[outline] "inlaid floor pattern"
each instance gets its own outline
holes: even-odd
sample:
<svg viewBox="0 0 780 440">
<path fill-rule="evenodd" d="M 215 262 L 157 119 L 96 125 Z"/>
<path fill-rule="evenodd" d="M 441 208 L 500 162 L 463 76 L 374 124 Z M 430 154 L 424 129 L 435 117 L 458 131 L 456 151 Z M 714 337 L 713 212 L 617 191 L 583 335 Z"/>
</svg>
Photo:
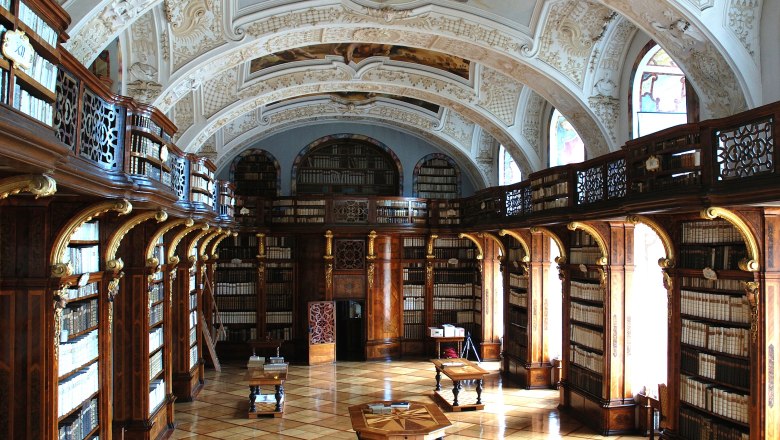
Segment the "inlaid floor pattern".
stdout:
<svg viewBox="0 0 780 440">
<path fill-rule="evenodd" d="M 378 400 L 409 400 L 430 402 L 435 382 L 435 371 L 432 364 L 426 361 L 395 361 L 391 362 L 339 362 L 335 364 L 315 367 L 290 366 L 286 388 L 284 415 L 280 418 L 247 418 L 249 388 L 244 380 L 245 368 L 241 365 L 224 365 L 220 374 L 207 368 L 205 386 L 195 402 L 175 403 L 175 430 L 171 439 L 214 439 L 233 440 L 256 439 L 356 439 L 348 414 L 348 406 Z M 493 373 L 486 377 L 482 397 L 486 406 L 483 411 L 445 413 L 453 425 L 446 430 L 446 440 L 483 439 L 640 439 L 634 436 L 602 437 L 558 409 L 558 392 L 553 390 L 522 390 L 500 379 L 497 362 L 484 362 L 480 365 Z M 462 396 L 474 393 L 474 384 L 465 384 Z M 448 378 L 442 378 L 442 387 L 452 387 Z M 260 389 L 265 394 L 272 389 Z"/>
</svg>

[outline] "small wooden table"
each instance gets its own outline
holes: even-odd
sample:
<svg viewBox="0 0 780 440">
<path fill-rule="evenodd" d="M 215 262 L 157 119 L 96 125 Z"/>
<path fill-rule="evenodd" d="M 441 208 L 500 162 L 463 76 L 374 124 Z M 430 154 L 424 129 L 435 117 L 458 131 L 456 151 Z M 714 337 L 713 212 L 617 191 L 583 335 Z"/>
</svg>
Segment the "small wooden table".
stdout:
<svg viewBox="0 0 780 440">
<path fill-rule="evenodd" d="M 396 440 L 430 440 L 443 438 L 445 434 L 445 429 L 452 425 L 445 415 L 435 404 L 410 401 L 408 409 L 399 409 L 393 408 L 389 414 L 372 414 L 368 407 L 369 404 L 379 404 L 390 405 L 391 401 L 379 401 L 348 407 L 352 426 L 361 440 L 375 440 L 379 439 Z"/>
<path fill-rule="evenodd" d="M 489 373 L 465 358 L 455 358 L 453 359 L 430 359 L 436 369 L 436 387 L 434 391 L 434 396 L 444 407 L 450 411 L 479 410 L 484 409 L 484 405 L 481 400 L 482 387 L 484 376 Z M 476 389 L 477 397 L 475 403 L 465 403 L 459 402 L 459 393 L 462 388 L 461 381 L 465 380 L 477 380 Z M 442 389 L 440 384 L 442 372 L 453 381 L 452 395 L 453 399 L 452 404 L 440 393 Z"/>
<path fill-rule="evenodd" d="M 267 370 L 261 367 L 253 367 L 248 369 L 245 378 L 249 383 L 250 394 L 249 397 L 249 409 L 248 413 L 249 419 L 261 415 L 272 415 L 275 417 L 281 417 L 283 410 L 283 403 L 284 391 L 283 384 L 287 377 L 287 368 L 279 369 Z M 263 385 L 274 385 L 275 389 L 275 394 L 262 394 L 259 387 Z"/>
<path fill-rule="evenodd" d="M 441 336 L 430 336 L 435 341 L 436 345 L 436 353 L 438 358 L 441 358 L 441 343 L 457 343 L 457 352 L 460 356 L 462 352 L 462 344 L 465 338 L 464 336 L 451 336 L 447 337 Z"/>
</svg>

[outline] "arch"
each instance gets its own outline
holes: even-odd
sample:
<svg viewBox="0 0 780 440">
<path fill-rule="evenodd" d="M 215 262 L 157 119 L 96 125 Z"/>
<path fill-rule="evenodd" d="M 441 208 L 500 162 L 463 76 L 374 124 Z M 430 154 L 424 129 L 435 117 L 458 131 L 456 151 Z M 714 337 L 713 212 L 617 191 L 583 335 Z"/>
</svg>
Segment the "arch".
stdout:
<svg viewBox="0 0 780 440">
<path fill-rule="evenodd" d="M 556 263 L 560 264 L 564 264 L 566 261 L 566 249 L 560 237 L 549 229 L 545 227 L 534 226 L 529 229 L 533 233 L 537 232 L 542 233 L 546 235 L 553 240 L 558 248 L 560 256 L 556 258 Z"/>
<path fill-rule="evenodd" d="M 626 221 L 630 223 L 641 223 L 646 225 L 652 229 L 658 236 L 661 240 L 665 251 L 666 257 L 658 260 L 658 265 L 663 269 L 674 267 L 675 263 L 674 244 L 668 232 L 659 224 L 648 217 L 641 215 L 631 215 L 626 218 Z"/>
<path fill-rule="evenodd" d="M 486 237 L 494 241 L 499 248 L 501 255 L 499 258 L 502 261 L 507 258 L 508 254 L 504 245 L 502 241 L 497 237 L 493 234 L 489 232 L 483 232 L 477 235 L 482 237 Z"/>
<path fill-rule="evenodd" d="M 368 136 L 348 133 L 340 133 L 336 134 L 324 136 L 310 143 L 301 150 L 293 161 L 291 175 L 291 195 L 297 195 L 297 178 L 299 167 L 304 157 L 319 146 L 327 142 L 345 139 L 358 141 L 370 144 L 378 148 L 390 157 L 396 167 L 398 174 L 398 192 L 403 195 L 403 168 L 400 160 L 393 150 L 383 143 Z"/>
<path fill-rule="evenodd" d="M 473 242 L 476 246 L 478 250 L 478 254 L 475 258 L 478 260 L 484 260 L 484 253 L 483 249 L 482 244 L 479 239 L 475 234 L 467 233 L 459 233 L 457 238 L 465 238 Z"/>
<path fill-rule="evenodd" d="M 190 263 L 193 264 L 197 262 L 200 252 L 193 254 L 198 243 L 202 239 L 206 236 L 215 232 L 210 227 L 206 227 L 201 230 L 190 242 L 186 250 L 186 255 Z M 216 233 L 220 232 L 222 228 L 217 228 Z"/>
<path fill-rule="evenodd" d="M 199 229 L 208 230 L 209 228 L 208 223 L 200 223 L 187 227 L 186 227 L 175 235 L 171 241 L 167 254 L 168 264 L 172 265 L 176 265 L 181 261 L 179 257 L 175 255 L 176 253 L 176 248 L 181 240 L 187 235 L 193 231 Z"/>
<path fill-rule="evenodd" d="M 199 255 L 200 259 L 204 261 L 208 260 L 210 254 L 207 251 L 207 247 L 212 241 L 218 237 L 223 233 L 223 228 L 219 227 L 211 234 L 204 238 L 199 249 Z"/>
<path fill-rule="evenodd" d="M 514 231 L 505 229 L 501 229 L 498 233 L 500 236 L 509 236 L 519 242 L 522 247 L 524 251 L 525 255 L 521 261 L 526 263 L 530 261 L 530 249 L 526 241 L 519 234 Z"/>
<path fill-rule="evenodd" d="M 755 272 L 759 271 L 760 267 L 760 256 L 759 247 L 755 237 L 747 223 L 737 214 L 727 209 L 718 207 L 711 207 L 704 210 L 700 213 L 701 218 L 711 220 L 717 218 L 721 218 L 727 221 L 731 224 L 738 230 L 746 244 L 748 256 L 745 260 L 739 262 L 739 268 L 744 271 Z"/>
<path fill-rule="evenodd" d="M 136 226 L 145 221 L 154 218 L 158 224 L 164 221 L 168 218 L 167 212 L 162 210 L 139 213 L 126 221 L 112 234 L 108 241 L 107 248 L 105 253 L 106 269 L 112 271 L 119 271 L 123 268 L 124 264 L 121 258 L 116 259 L 116 254 L 120 245 L 121 241 L 125 236 L 131 230 Z"/>
<path fill-rule="evenodd" d="M 603 238 L 595 228 L 588 224 L 580 222 L 571 222 L 566 226 L 570 231 L 582 230 L 592 236 L 596 242 L 602 255 L 596 262 L 597 265 L 606 266 L 608 263 L 608 256 L 609 256 L 606 244 Z"/>
<path fill-rule="evenodd" d="M 419 171 L 429 161 L 437 159 L 446 161 L 455 171 L 456 181 L 456 189 L 455 198 L 461 197 L 462 191 L 462 186 L 461 171 L 459 166 L 452 158 L 445 154 L 441 153 L 431 153 L 421 158 L 416 164 L 413 173 L 413 197 L 419 197 L 419 192 L 418 188 L 419 180 Z"/>
<path fill-rule="evenodd" d="M 237 232 L 227 231 L 222 233 L 222 235 L 214 241 L 210 250 L 210 255 L 213 260 L 219 258 L 216 252 L 220 243 L 225 239 L 231 236 L 237 236 Z"/>
<path fill-rule="evenodd" d="M 235 183 L 236 181 L 235 174 L 236 168 L 241 161 L 251 156 L 264 156 L 272 163 L 276 172 L 275 186 L 276 184 L 276 196 L 281 195 L 281 175 L 280 164 L 274 155 L 267 150 L 252 148 L 250 149 L 244 150 L 234 157 L 230 165 L 230 180 Z M 236 193 L 236 195 L 245 195 Z"/>
<path fill-rule="evenodd" d="M 185 219 L 174 219 L 163 225 L 154 233 L 146 247 L 145 253 L 146 257 L 146 263 L 147 267 L 156 268 L 161 264 L 166 263 L 158 261 L 154 254 L 155 247 L 160 238 L 167 232 L 177 226 L 182 225 L 189 227 L 194 224 L 194 220 L 190 217 Z"/>
</svg>

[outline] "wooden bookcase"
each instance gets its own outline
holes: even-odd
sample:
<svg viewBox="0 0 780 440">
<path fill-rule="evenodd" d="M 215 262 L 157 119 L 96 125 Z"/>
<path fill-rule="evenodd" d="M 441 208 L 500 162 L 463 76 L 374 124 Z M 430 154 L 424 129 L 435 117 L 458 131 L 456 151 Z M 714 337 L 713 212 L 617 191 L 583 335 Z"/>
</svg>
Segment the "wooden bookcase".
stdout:
<svg viewBox="0 0 780 440">
<path fill-rule="evenodd" d="M 279 193 L 279 173 L 278 164 L 273 157 L 265 151 L 257 150 L 250 150 L 237 158 L 232 166 L 232 174 L 233 182 L 236 187 L 235 191 L 237 195 L 269 198 L 276 197 Z"/>
<path fill-rule="evenodd" d="M 629 141 L 625 147 L 627 162 L 628 188 L 639 194 L 670 190 L 677 191 L 688 189 L 698 190 L 702 180 L 701 153 L 700 135 L 697 130 L 692 130 L 688 125 L 665 130 L 659 134 L 663 140 L 641 139 Z"/>
<path fill-rule="evenodd" d="M 711 220 L 694 220 L 679 222 L 679 257 L 674 307 L 678 312 L 679 321 L 672 323 L 680 329 L 670 340 L 671 366 L 670 371 L 672 384 L 670 390 L 678 390 L 669 398 L 679 403 L 675 434 L 685 439 L 705 439 L 730 438 L 745 439 L 758 438 L 753 430 L 761 426 L 754 409 L 755 399 L 753 394 L 756 372 L 752 361 L 755 357 L 751 335 L 752 310 L 746 291 L 746 283 L 753 282 L 753 274 L 740 269 L 740 262 L 748 257 L 746 244 L 739 230 L 722 217 Z"/>
<path fill-rule="evenodd" d="M 504 371 L 521 382 L 526 388 L 530 385 L 528 375 L 526 371 L 530 363 L 529 348 L 531 344 L 529 327 L 529 308 L 530 278 L 528 263 L 530 256 L 517 238 L 509 236 L 506 247 L 507 251 L 505 270 L 505 333 L 503 358 L 504 362 Z"/>
<path fill-rule="evenodd" d="M 436 154 L 431 157 L 425 158 L 415 167 L 414 176 L 414 188 L 413 190 L 415 197 L 437 199 L 454 199 L 460 197 L 461 192 L 460 171 L 456 164 L 448 157 L 440 154 Z"/>
<path fill-rule="evenodd" d="M 216 190 L 215 175 L 216 167 L 209 159 L 192 155 L 188 155 L 190 166 L 190 202 L 200 205 L 204 205 L 209 209 L 214 209 Z"/>
<path fill-rule="evenodd" d="M 461 216 L 461 206 L 459 201 L 455 200 L 439 200 L 430 202 L 431 208 L 431 213 L 430 217 L 432 226 L 456 226 L 460 224 Z"/>
<path fill-rule="evenodd" d="M 258 237 L 254 234 L 241 232 L 235 236 L 227 238 L 220 242 L 218 250 L 219 259 L 216 266 L 214 299 L 225 331 L 223 337 L 217 345 L 218 355 L 222 358 L 238 357 L 237 352 L 242 354 L 250 352 L 245 341 L 258 338 L 259 310 L 259 284 Z"/>
<path fill-rule="evenodd" d="M 270 223 L 275 224 L 321 224 L 325 223 L 326 209 L 326 201 L 322 199 L 279 198 L 272 201 L 269 214 Z"/>
<path fill-rule="evenodd" d="M 141 111 L 136 111 L 127 117 L 127 123 L 129 131 L 129 142 L 125 145 L 129 147 L 130 152 L 128 156 L 129 162 L 125 165 L 128 173 L 135 176 L 142 176 L 152 181 L 158 182 L 169 188 L 173 186 L 171 154 L 175 154 L 170 150 L 174 148 L 170 143 L 170 132 L 173 128 L 171 123 L 156 115 Z"/>
<path fill-rule="evenodd" d="M 236 203 L 234 190 L 235 186 L 231 182 L 219 180 L 218 182 L 217 180 L 219 217 L 224 221 L 232 221 L 235 216 L 235 205 Z"/>
<path fill-rule="evenodd" d="M 428 206 L 425 200 L 417 200 L 405 198 L 391 199 L 384 198 L 376 200 L 376 214 L 375 223 L 380 224 L 411 225 L 425 225 L 428 220 Z"/>
<path fill-rule="evenodd" d="M 551 168 L 539 173 L 539 176 L 530 181 L 532 212 L 543 211 L 551 209 L 571 207 L 572 201 L 572 190 L 574 186 L 572 181 L 574 173 L 568 166 Z"/>
<path fill-rule="evenodd" d="M 294 193 L 298 195 L 315 194 L 383 195 L 388 196 L 398 196 L 400 191 L 399 172 L 393 158 L 376 146 L 362 142 L 335 140 L 319 146 L 310 151 L 298 162 Z"/>
<path fill-rule="evenodd" d="M 424 353 L 425 341 L 428 337 L 427 328 L 428 321 L 427 317 L 429 308 L 426 278 L 426 251 L 427 237 L 423 235 L 416 236 L 404 236 L 400 238 L 402 246 L 401 266 L 402 270 L 403 316 L 403 330 L 402 355 L 419 355 Z"/>
<path fill-rule="evenodd" d="M 258 294 L 259 301 L 261 305 L 261 319 L 259 323 L 259 336 L 277 340 L 292 341 L 294 336 L 294 319 L 296 308 L 296 293 L 295 275 L 296 261 L 294 236 L 288 235 L 261 235 L 257 240 L 263 240 L 263 244 L 260 248 L 259 257 L 259 272 L 261 276 Z"/>
<path fill-rule="evenodd" d="M 0 0 L 0 34 L 5 42 L 10 42 L 10 52 L 23 55 L 11 60 L 0 54 L 0 104 L 4 104 L 48 126 L 53 124 L 54 105 L 56 98 L 57 67 L 60 63 L 59 43 L 63 40 L 61 36 L 68 26 L 69 18 L 62 8 L 54 2 L 38 0 Z"/>
</svg>

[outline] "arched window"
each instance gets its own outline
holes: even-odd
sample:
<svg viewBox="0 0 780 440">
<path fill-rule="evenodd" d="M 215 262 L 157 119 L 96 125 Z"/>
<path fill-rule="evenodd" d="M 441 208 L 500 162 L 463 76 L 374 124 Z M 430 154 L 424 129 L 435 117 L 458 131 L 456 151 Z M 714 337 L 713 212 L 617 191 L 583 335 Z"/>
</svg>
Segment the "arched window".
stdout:
<svg viewBox="0 0 780 440">
<path fill-rule="evenodd" d="M 687 123 L 686 95 L 687 95 L 685 76 L 674 61 L 661 47 L 655 44 L 642 57 L 637 65 L 633 79 L 632 94 L 632 104 L 633 138 L 641 137 L 676 125 Z"/>
<path fill-rule="evenodd" d="M 514 160 L 503 145 L 499 145 L 499 165 L 498 169 L 499 177 L 499 185 L 508 185 L 522 181 L 521 172 Z"/>
<path fill-rule="evenodd" d="M 550 140 L 549 151 L 549 166 L 551 167 L 573 163 L 582 162 L 585 158 L 584 144 L 577 132 L 564 116 L 557 109 L 553 111 L 550 125 L 549 136 Z"/>
</svg>

